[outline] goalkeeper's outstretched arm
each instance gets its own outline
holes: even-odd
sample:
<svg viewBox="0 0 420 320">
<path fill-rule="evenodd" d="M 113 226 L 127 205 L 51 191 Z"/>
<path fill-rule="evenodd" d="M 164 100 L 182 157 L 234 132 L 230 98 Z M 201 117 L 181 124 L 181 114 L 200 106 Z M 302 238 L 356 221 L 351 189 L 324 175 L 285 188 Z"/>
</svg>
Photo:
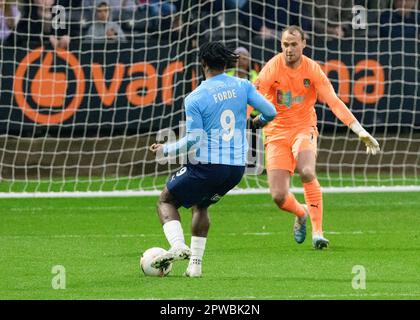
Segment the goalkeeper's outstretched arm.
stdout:
<svg viewBox="0 0 420 320">
<path fill-rule="evenodd" d="M 380 146 L 376 139 L 366 131 L 340 98 L 336 94 L 333 87 L 328 79 L 322 71 L 321 80 L 317 85 L 317 90 L 320 96 L 327 104 L 334 114 L 339 119 L 351 129 L 359 138 L 366 146 L 366 153 L 374 155 L 380 151 Z"/>
</svg>

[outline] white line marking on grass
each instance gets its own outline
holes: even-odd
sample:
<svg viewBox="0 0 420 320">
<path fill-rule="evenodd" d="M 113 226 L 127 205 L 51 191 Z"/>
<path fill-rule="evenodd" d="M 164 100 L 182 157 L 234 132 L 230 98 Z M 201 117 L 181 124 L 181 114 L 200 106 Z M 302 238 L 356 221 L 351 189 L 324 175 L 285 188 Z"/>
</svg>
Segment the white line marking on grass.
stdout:
<svg viewBox="0 0 420 320">
<path fill-rule="evenodd" d="M 395 297 L 420 297 L 420 293 L 384 293 L 376 292 L 378 293 L 343 294 L 313 294 L 291 295 L 281 295 L 259 296 L 238 296 L 234 297 L 218 296 L 211 296 L 201 297 L 198 299 L 215 300 L 236 300 L 257 299 L 261 300 L 268 299 L 297 299 L 332 298 L 353 298 L 376 297 L 386 297 L 390 298 Z M 189 297 L 182 296 L 178 297 L 169 298 L 145 297 L 136 299 L 134 298 L 130 300 L 136 300 L 140 299 L 145 300 L 180 300 L 178 299 L 187 300 L 194 300 L 198 297 Z"/>
<path fill-rule="evenodd" d="M 38 238 L 42 239 L 47 238 L 59 239 L 64 238 L 62 239 L 69 238 L 123 238 L 154 237 L 161 237 L 164 235 L 162 234 L 156 235 L 152 234 L 112 234 L 106 235 L 108 234 L 96 234 L 86 235 L 68 234 L 64 234 L 62 235 L 1 235 L 0 238 L 12 239 L 29 238 Z"/>
<path fill-rule="evenodd" d="M 346 234 L 351 235 L 357 235 L 361 234 L 368 233 L 374 234 L 378 232 L 376 231 L 371 230 L 367 231 L 346 231 L 342 232 L 332 231 L 326 231 L 323 233 L 338 235 L 342 235 Z"/>
<path fill-rule="evenodd" d="M 418 232 L 417 230 L 405 231 L 392 231 L 370 230 L 366 230 L 364 231 L 358 230 L 356 231 L 324 231 L 324 234 L 337 235 L 353 235 L 374 234 L 388 234 L 403 233 Z M 287 234 L 290 232 L 283 232 L 279 231 L 277 232 L 255 232 L 233 233 L 226 233 L 222 235 L 233 236 L 269 236 Z"/>
<path fill-rule="evenodd" d="M 420 293 L 383 293 L 377 292 L 379 293 L 365 293 L 355 294 L 357 293 L 351 294 L 353 293 L 345 294 L 311 294 L 305 295 L 307 294 L 299 295 L 274 296 L 270 296 L 260 297 L 263 298 L 267 299 L 282 298 L 288 299 L 307 298 L 332 298 L 339 297 L 337 298 L 354 297 L 382 297 L 380 296 L 387 297 L 420 297 Z"/>
<path fill-rule="evenodd" d="M 0 235 L 0 238 L 12 239 L 27 238 L 38 238 L 42 239 L 47 238 L 91 238 L 132 238 L 163 237 L 163 233 L 159 234 L 147 234 L 140 233 L 136 234 L 71 234 L 49 235 Z M 369 230 L 363 231 L 357 230 L 359 231 L 344 231 L 340 232 L 334 231 L 325 231 L 324 234 L 337 235 L 351 235 L 392 234 L 408 233 L 412 232 L 416 233 L 419 232 L 415 230 L 409 231 L 381 231 Z M 229 236 L 233 237 L 240 236 L 272 236 L 288 234 L 290 232 L 282 232 L 254 232 L 232 233 L 224 233 L 217 236 Z M 185 233 L 185 236 L 191 236 L 191 234 Z"/>
<path fill-rule="evenodd" d="M 158 196 L 162 192 L 159 190 L 153 190 L 149 191 L 101 191 L 93 192 L 95 191 L 80 192 L 76 191 L 68 192 L 0 192 L 0 198 L 73 198 L 96 197 L 128 197 L 151 196 Z M 355 193 L 378 192 L 416 192 L 420 191 L 420 186 L 414 186 L 392 186 L 352 187 L 323 187 L 322 189 L 323 193 Z M 257 188 L 239 189 L 234 189 L 229 192 L 230 195 L 257 194 L 269 194 L 269 190 L 266 188 Z M 303 188 L 298 188 L 294 187 L 289 189 L 293 193 L 303 193 Z"/>
<path fill-rule="evenodd" d="M 246 232 L 239 235 L 245 235 L 243 236 L 249 235 L 260 236 L 264 236 L 273 235 L 277 233 L 269 232 L 253 232 L 255 233 L 250 232 Z"/>
<path fill-rule="evenodd" d="M 135 210 L 135 208 L 126 206 L 89 206 L 83 207 L 85 206 L 82 206 L 78 207 L 64 207 L 60 208 L 60 211 L 66 210 L 67 211 L 74 211 L 78 212 L 83 211 L 116 211 L 129 209 L 131 210 Z M 30 212 L 51 211 L 56 211 L 58 207 L 14 207 L 10 208 L 11 213 L 12 212 Z"/>
</svg>

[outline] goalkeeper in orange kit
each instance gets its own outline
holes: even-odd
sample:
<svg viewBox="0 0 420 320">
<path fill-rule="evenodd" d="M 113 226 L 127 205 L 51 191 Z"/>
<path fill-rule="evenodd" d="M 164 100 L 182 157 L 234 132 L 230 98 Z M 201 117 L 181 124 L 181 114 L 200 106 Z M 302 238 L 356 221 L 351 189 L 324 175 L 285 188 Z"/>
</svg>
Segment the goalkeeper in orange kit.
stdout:
<svg viewBox="0 0 420 320">
<path fill-rule="evenodd" d="M 309 215 L 312 225 L 312 243 L 315 249 L 322 249 L 328 246 L 329 242 L 323 235 L 322 221 L 323 209 L 321 188 L 316 176 L 317 139 L 318 135 L 316 113 L 314 107 L 318 96 L 327 103 L 334 114 L 355 133 L 366 146 L 368 154 L 376 154 L 380 150 L 378 142 L 364 129 L 346 106 L 337 96 L 329 80 L 320 67 L 315 61 L 303 55 L 303 50 L 306 44 L 302 29 L 296 26 L 290 26 L 283 31 L 281 40 L 282 52 L 273 57 L 262 69 L 255 83 L 259 91 L 269 99 L 276 107 L 277 115 L 273 121 L 265 126 L 266 168 L 271 195 L 279 208 L 296 216 L 294 227 L 294 237 L 297 243 L 303 243 L 306 237 L 306 220 Z M 306 205 L 301 205 L 289 191 L 290 177 L 297 169 L 303 184 Z M 256 127 L 263 126 L 258 117 L 252 121 Z"/>
</svg>

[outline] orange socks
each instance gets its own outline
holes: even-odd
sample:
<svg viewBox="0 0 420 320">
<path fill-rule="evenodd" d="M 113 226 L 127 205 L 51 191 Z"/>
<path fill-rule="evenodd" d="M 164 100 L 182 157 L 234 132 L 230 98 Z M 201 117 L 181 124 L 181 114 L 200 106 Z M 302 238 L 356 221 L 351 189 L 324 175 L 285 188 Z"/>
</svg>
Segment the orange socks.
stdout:
<svg viewBox="0 0 420 320">
<path fill-rule="evenodd" d="M 299 217 L 303 217 L 305 215 L 305 211 L 300 203 L 297 201 L 292 193 L 288 193 L 286 199 L 281 207 L 281 209 L 294 214 Z"/>
<path fill-rule="evenodd" d="M 321 187 L 317 179 L 315 179 L 312 181 L 307 183 L 303 183 L 305 201 L 308 207 L 310 217 L 312 226 L 312 232 L 315 234 L 323 235 L 322 224 L 323 211 L 322 194 Z M 281 207 L 282 210 L 292 213 L 298 217 L 303 217 L 305 214 L 305 210 L 301 204 L 297 201 L 292 193 L 288 193 L 287 197 Z"/>
<path fill-rule="evenodd" d="M 323 234 L 322 227 L 322 217 L 323 213 L 322 200 L 322 194 L 320 185 L 317 179 L 315 179 L 312 181 L 307 183 L 303 183 L 305 201 L 308 207 L 310 215 L 313 233 L 317 233 L 321 235 Z"/>
</svg>

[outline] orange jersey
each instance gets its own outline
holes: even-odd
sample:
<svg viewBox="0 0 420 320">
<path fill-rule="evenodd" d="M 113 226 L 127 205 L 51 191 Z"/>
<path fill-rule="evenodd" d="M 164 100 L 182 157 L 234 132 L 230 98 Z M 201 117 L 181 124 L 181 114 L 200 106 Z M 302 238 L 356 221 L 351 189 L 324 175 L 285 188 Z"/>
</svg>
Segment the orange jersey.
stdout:
<svg viewBox="0 0 420 320">
<path fill-rule="evenodd" d="M 302 55 L 302 60 L 300 65 L 295 69 L 289 68 L 286 64 L 282 53 L 279 53 L 269 61 L 262 69 L 255 83 L 258 90 L 270 100 L 276 108 L 277 112 L 277 117 L 265 127 L 265 133 L 267 137 L 267 142 L 283 137 L 290 129 L 301 128 L 316 127 L 317 123 L 317 119 L 315 109 L 315 104 L 319 95 L 322 100 L 326 102 L 335 115 L 344 123 L 348 126 L 352 122 L 356 120 L 354 116 L 346 106 L 337 96 L 331 83 L 321 68 L 314 60 Z"/>
</svg>

